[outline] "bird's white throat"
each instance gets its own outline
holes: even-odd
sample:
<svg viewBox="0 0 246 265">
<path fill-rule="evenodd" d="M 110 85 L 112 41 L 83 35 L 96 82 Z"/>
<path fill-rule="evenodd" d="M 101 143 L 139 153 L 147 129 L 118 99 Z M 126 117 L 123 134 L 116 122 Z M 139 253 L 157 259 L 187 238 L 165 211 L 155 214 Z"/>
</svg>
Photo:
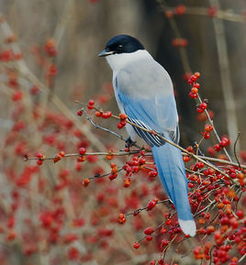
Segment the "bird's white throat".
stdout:
<svg viewBox="0 0 246 265">
<path fill-rule="evenodd" d="M 151 55 L 145 50 L 140 50 L 130 53 L 113 54 L 106 57 L 108 63 L 112 69 L 113 71 L 117 71 L 121 69 L 131 62 L 135 62 L 139 60 L 144 60 L 153 59 Z"/>
</svg>

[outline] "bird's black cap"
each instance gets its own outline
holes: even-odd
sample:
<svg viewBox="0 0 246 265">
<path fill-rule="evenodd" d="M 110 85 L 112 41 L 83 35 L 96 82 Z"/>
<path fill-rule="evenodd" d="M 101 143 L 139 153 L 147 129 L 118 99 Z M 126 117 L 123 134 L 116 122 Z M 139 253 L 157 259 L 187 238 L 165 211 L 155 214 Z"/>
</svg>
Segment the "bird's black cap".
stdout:
<svg viewBox="0 0 246 265">
<path fill-rule="evenodd" d="M 144 48 L 144 46 L 135 38 L 131 36 L 123 34 L 115 36 L 106 43 L 106 45 L 105 49 L 98 54 L 98 56 L 107 56 L 113 54 L 130 53 L 134 52 L 138 50 L 143 50 Z"/>
</svg>

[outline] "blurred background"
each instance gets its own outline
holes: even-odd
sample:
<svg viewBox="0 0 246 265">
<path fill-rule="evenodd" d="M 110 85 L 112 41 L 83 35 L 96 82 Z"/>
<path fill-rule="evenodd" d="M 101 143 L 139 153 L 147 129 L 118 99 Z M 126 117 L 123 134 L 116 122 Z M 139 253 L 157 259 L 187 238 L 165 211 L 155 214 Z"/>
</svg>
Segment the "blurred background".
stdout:
<svg viewBox="0 0 246 265">
<path fill-rule="evenodd" d="M 0 264 L 69 264 L 65 262 L 78 262 L 76 258 L 64 261 L 57 253 L 63 251 L 63 248 L 48 250 L 53 247 L 43 239 L 37 247 L 32 249 L 33 241 L 27 236 L 29 243 L 24 254 L 20 242 L 25 242 L 25 237 L 16 238 L 20 234 L 37 230 L 43 211 L 47 214 L 49 202 L 72 196 L 65 208 L 66 232 L 72 217 L 89 219 L 88 209 L 97 209 L 98 205 L 89 198 L 94 189 L 90 187 L 87 194 L 79 195 L 81 190 L 73 190 L 73 194 L 63 190 L 61 194 L 53 194 L 53 189 L 57 179 L 53 177 L 60 174 L 64 168 L 73 171 L 71 179 L 87 176 L 99 168 L 106 170 L 110 168 L 103 160 L 91 168 L 84 166 L 84 171 L 79 171 L 73 160 L 67 160 L 61 166 L 46 165 L 39 171 L 35 166 L 26 173 L 21 157 L 27 153 L 43 152 L 48 156 L 54 155 L 57 151 L 76 152 L 78 146 L 89 146 L 90 151 L 102 151 L 119 146 L 123 148 L 124 144 L 112 136 L 94 128 L 85 120 L 76 118 L 76 112 L 80 106 L 76 101 L 86 104 L 89 99 L 93 99 L 105 110 L 119 113 L 114 97 L 111 83 L 112 73 L 105 60 L 96 56 L 111 37 L 122 33 L 132 35 L 139 39 L 158 62 L 166 68 L 172 78 L 180 117 L 181 145 L 186 146 L 200 140 L 204 124 L 198 121 L 202 119 L 197 113 L 195 101 L 188 96 L 190 88 L 184 77 L 194 72 L 201 72 L 200 94 L 203 99 L 208 99 L 209 108 L 219 135 L 228 135 L 234 144 L 239 132 L 240 136 L 237 146 L 238 153 L 245 159 L 246 137 L 245 133 L 246 93 L 246 0 L 171 0 L 167 1 L 157 0 L 62 0 L 58 1 L 32 0 L 0 0 L 1 23 L 0 38 L 0 91 L 1 183 L 2 191 L 1 198 L 0 229 L 1 233 Z M 133 262 L 135 254 L 128 255 L 122 250 L 120 257 L 96 255 L 79 264 L 147 264 L 145 255 Z M 44 191 L 39 191 L 42 180 L 53 184 Z M 207 147 L 217 142 L 213 138 L 204 144 L 205 153 Z M 111 129 L 116 127 L 107 120 L 102 123 Z M 83 253 L 87 253 L 86 242 L 81 251 L 81 245 L 76 247 Z M 39 176 L 35 181 L 27 178 L 26 174 Z M 15 59 L 9 59 L 8 50 L 14 51 Z M 134 236 L 129 240 L 120 243 L 122 247 L 134 240 Z M 185 264 L 197 264 L 188 257 Z M 76 257 L 76 250 L 72 249 L 70 255 Z M 70 120 L 76 128 L 70 131 Z M 93 228 L 86 226 L 85 234 Z M 56 112 L 47 118 L 48 111 Z M 42 257 L 38 256 L 37 249 L 43 253 Z M 116 260 L 112 263 L 108 261 L 110 257 Z M 42 231 L 37 237 L 44 238 Z M 126 233 L 132 233 L 129 227 Z M 87 198 L 90 206 L 86 207 Z M 48 204 L 42 204 L 46 199 Z M 89 253 L 94 253 L 90 247 Z"/>
</svg>

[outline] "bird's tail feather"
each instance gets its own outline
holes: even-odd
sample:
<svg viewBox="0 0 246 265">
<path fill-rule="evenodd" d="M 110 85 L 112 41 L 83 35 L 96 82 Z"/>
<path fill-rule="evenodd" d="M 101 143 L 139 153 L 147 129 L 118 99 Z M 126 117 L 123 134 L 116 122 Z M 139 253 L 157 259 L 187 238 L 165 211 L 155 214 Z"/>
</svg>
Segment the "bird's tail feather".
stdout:
<svg viewBox="0 0 246 265">
<path fill-rule="evenodd" d="M 196 226 L 192 215 L 188 198 L 187 177 L 186 179 L 185 169 L 181 153 L 181 151 L 175 147 L 167 143 L 163 144 L 165 145 L 159 147 L 155 146 L 152 149 L 153 154 L 155 163 L 163 186 L 164 186 L 166 192 L 174 204 L 177 211 L 180 226 L 184 233 L 189 235 L 194 236 L 196 232 Z"/>
</svg>

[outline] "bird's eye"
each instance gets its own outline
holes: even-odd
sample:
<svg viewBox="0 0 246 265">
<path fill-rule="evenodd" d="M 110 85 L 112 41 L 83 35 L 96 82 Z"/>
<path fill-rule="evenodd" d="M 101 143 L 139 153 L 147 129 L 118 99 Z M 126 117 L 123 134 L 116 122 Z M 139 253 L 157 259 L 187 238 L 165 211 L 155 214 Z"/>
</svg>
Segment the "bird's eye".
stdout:
<svg viewBox="0 0 246 265">
<path fill-rule="evenodd" d="M 118 48 L 122 48 L 124 46 L 120 44 L 119 43 Z"/>
</svg>

